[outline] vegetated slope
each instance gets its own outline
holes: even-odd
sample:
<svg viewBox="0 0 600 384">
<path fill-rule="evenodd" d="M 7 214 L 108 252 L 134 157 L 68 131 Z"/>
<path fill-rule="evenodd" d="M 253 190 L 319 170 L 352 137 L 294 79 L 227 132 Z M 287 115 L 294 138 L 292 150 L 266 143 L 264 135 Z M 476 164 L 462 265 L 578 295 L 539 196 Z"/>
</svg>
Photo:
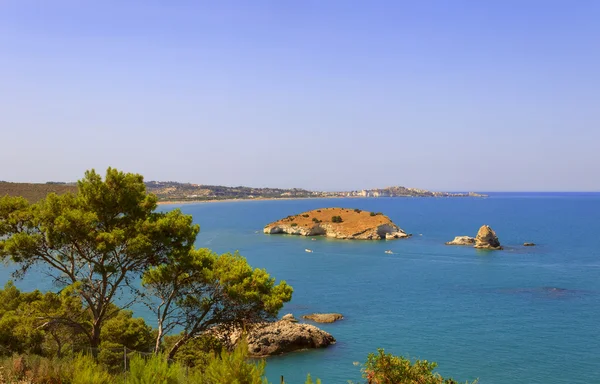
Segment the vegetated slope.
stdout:
<svg viewBox="0 0 600 384">
<path fill-rule="evenodd" d="M 63 194 L 68 192 L 77 193 L 77 188 L 75 184 L 48 183 L 44 184 L 40 183 L 22 183 L 0 182 L 0 197 L 5 195 L 14 196 L 21 196 L 32 202 L 36 202 L 44 198 L 50 193 Z"/>
<path fill-rule="evenodd" d="M 210 200 L 233 199 L 281 198 L 289 198 L 310 197 L 314 196 L 314 193 L 303 189 L 294 188 L 290 189 L 274 188 L 257 188 L 240 186 L 236 187 L 232 187 L 173 182 L 150 181 L 145 183 L 148 192 L 154 194 L 162 201 L 193 201 Z"/>
</svg>

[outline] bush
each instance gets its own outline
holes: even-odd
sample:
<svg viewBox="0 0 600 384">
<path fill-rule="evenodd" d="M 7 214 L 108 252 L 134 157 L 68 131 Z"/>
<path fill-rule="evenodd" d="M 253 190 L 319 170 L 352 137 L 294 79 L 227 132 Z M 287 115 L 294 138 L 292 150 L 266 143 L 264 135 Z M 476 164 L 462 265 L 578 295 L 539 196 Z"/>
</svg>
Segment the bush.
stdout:
<svg viewBox="0 0 600 384">
<path fill-rule="evenodd" d="M 317 378 L 315 383 L 313 381 L 310 374 L 308 374 L 306 379 L 305 384 L 321 384 L 321 380 Z"/>
<path fill-rule="evenodd" d="M 127 383 L 138 384 L 177 384 L 186 382 L 184 369 L 178 362 L 170 363 L 164 354 L 154 355 L 147 358 L 136 354 L 130 360 L 130 370 L 127 379 Z"/>
<path fill-rule="evenodd" d="M 196 371 L 193 375 L 188 378 L 190 383 L 217 384 L 262 384 L 267 383 L 264 373 L 266 364 L 264 360 L 255 363 L 248 360 L 248 346 L 245 340 L 241 340 L 232 352 L 223 352 L 219 355 L 215 355 L 208 364 L 203 374 Z"/>
<path fill-rule="evenodd" d="M 317 224 L 322 222 L 322 221 L 316 218 L 314 218 L 311 220 L 315 223 L 317 223 Z"/>
<path fill-rule="evenodd" d="M 357 208 L 358 209 L 354 209 L 354 212 L 359 213 L 360 213 L 363 211 L 361 210 Z"/>
<path fill-rule="evenodd" d="M 297 223 L 293 223 L 292 222 L 291 227 L 295 227 L 299 225 Z"/>
<path fill-rule="evenodd" d="M 333 216 L 331 220 L 334 223 L 341 223 L 343 221 L 341 217 L 342 216 Z"/>
<path fill-rule="evenodd" d="M 311 216 L 307 214 L 303 214 L 302 217 L 307 218 Z"/>
<path fill-rule="evenodd" d="M 205 367 L 215 354 L 220 354 L 223 349 L 223 346 L 220 340 L 214 336 L 210 335 L 202 335 L 191 340 L 179 349 L 174 359 L 185 367 L 199 367 L 202 369 Z M 169 351 L 174 343 L 180 339 L 181 335 L 171 335 L 165 337 L 163 350 Z"/>
<path fill-rule="evenodd" d="M 371 217 L 376 216 L 376 213 L 374 212 L 370 212 L 370 216 L 373 216 Z"/>
<path fill-rule="evenodd" d="M 114 378 L 97 363 L 92 356 L 80 354 L 71 362 L 70 372 L 72 375 L 71 384 L 111 384 L 114 382 Z"/>
<path fill-rule="evenodd" d="M 385 353 L 384 349 L 378 349 L 377 354 L 371 353 L 368 357 L 367 361 L 363 369 L 363 377 L 367 379 L 370 384 L 391 384 L 395 383 L 416 384 L 457 384 L 459 383 L 451 378 L 445 379 L 437 373 L 433 372 L 437 365 L 435 362 L 429 362 L 426 360 L 415 360 L 414 363 L 403 357 Z"/>
</svg>

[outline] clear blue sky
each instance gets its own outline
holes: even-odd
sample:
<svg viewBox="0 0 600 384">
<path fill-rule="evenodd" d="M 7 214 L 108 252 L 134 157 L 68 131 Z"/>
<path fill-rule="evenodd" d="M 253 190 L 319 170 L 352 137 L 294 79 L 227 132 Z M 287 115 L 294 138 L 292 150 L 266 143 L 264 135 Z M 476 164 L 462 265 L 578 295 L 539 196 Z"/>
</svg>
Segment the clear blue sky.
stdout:
<svg viewBox="0 0 600 384">
<path fill-rule="evenodd" d="M 69 181 L 79 179 L 89 167 L 103 172 L 107 166 L 143 174 L 147 180 L 169 180 L 209 184 L 293 187 L 316 189 L 356 189 L 401 185 L 440 190 L 600 190 L 600 1 L 469 0 L 423 1 L 309 1 L 5 0 L 0 2 L 0 181 Z"/>
</svg>

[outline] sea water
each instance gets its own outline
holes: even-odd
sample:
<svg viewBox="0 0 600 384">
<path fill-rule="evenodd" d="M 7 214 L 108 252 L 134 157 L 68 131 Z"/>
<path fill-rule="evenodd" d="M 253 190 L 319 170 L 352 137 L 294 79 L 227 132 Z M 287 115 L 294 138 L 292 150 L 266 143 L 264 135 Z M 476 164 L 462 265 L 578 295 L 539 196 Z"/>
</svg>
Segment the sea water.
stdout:
<svg viewBox="0 0 600 384">
<path fill-rule="evenodd" d="M 394 354 L 438 362 L 438 373 L 463 381 L 479 378 L 481 384 L 528 383 L 560 384 L 600 383 L 600 194 L 493 194 L 486 198 L 370 198 L 227 202 L 161 206 L 160 210 L 181 209 L 202 226 L 196 246 L 210 248 L 220 253 L 238 251 L 255 267 L 265 268 L 274 278 L 286 280 L 294 289 L 293 300 L 282 309 L 281 314 L 292 313 L 297 317 L 314 312 L 335 312 L 344 314 L 343 320 L 330 324 L 316 324 L 337 338 L 337 344 L 324 349 L 298 352 L 267 359 L 267 373 L 270 381 L 277 384 L 283 375 L 287 383 L 303 383 L 307 373 L 322 379 L 324 384 L 362 382 L 359 363 L 363 363 L 369 353 L 381 348 Z M 408 239 L 385 241 L 350 241 L 282 235 L 264 235 L 261 229 L 269 222 L 308 210 L 333 206 L 383 212 L 413 237 Z M 468 247 L 443 245 L 458 235 L 474 236 L 482 224 L 488 224 L 495 230 L 505 249 L 501 251 L 483 251 Z M 16 284 L 24 290 L 48 289 L 48 282 L 33 275 Z M 0 280 L 8 280 L 9 266 L 0 271 Z M 139 310 L 137 314 L 154 323 L 149 313 Z M 535 242 L 536 247 L 524 247 L 523 242 Z"/>
</svg>

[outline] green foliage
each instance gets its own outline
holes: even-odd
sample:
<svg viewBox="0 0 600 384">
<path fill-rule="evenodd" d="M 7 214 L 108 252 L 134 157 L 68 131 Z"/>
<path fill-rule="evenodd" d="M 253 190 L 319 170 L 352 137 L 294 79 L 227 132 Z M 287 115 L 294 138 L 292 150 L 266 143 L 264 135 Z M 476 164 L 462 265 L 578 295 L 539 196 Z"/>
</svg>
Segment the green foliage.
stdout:
<svg viewBox="0 0 600 384">
<path fill-rule="evenodd" d="M 151 327 L 147 325 L 142 318 L 133 318 L 133 312 L 129 310 L 119 310 L 116 315 L 106 321 L 101 333 L 102 342 L 110 342 L 118 345 L 122 347 L 125 346 L 130 349 L 145 352 L 152 352 L 155 336 Z"/>
<path fill-rule="evenodd" d="M 342 219 L 341 216 L 332 216 L 331 221 L 334 223 L 340 223 L 344 221 Z"/>
<path fill-rule="evenodd" d="M 157 316 L 158 330 L 156 346 L 159 347 L 161 338 L 178 324 L 184 325 L 184 332 L 181 337 L 173 346 L 169 352 L 169 358 L 173 358 L 181 346 L 214 325 L 218 325 L 226 327 L 240 325 L 246 322 L 256 322 L 274 318 L 285 302 L 291 301 L 292 289 L 284 280 L 275 286 L 275 280 L 263 269 L 253 269 L 241 255 L 228 253 L 219 255 L 207 249 L 191 250 L 187 255 L 179 257 L 157 267 L 149 269 L 144 275 L 142 284 L 153 298 L 149 305 Z"/>
<path fill-rule="evenodd" d="M 87 320 L 68 318 L 60 320 L 86 334 L 92 347 L 99 346 L 102 326 L 112 315 L 111 304 L 131 280 L 142 274 L 148 267 L 164 263 L 170 256 L 187 253 L 192 247 L 200 227 L 192 224 L 192 218 L 176 210 L 165 213 L 156 213 L 156 196 L 146 194 L 145 186 L 141 175 L 120 172 L 109 167 L 104 180 L 93 170 L 85 172 L 85 178 L 79 181 L 77 194 L 66 193 L 62 195 L 50 194 L 38 203 L 29 204 L 24 198 L 0 197 L 0 259 L 10 259 L 21 267 L 16 276 L 21 276 L 35 266 L 41 267 L 53 277 L 56 284 L 64 288 L 69 287 L 83 302 L 91 318 Z"/>
<path fill-rule="evenodd" d="M 17 355 L 0 361 L 0 382 L 14 383 L 43 384 L 107 384 L 115 382 L 115 378 L 110 374 L 90 356 L 79 354 L 71 358 L 62 359 L 54 358 L 50 359 L 34 355 Z"/>
<path fill-rule="evenodd" d="M 311 216 L 308 214 L 303 214 L 302 217 L 307 218 Z"/>
<path fill-rule="evenodd" d="M 317 224 L 322 222 L 322 221 L 314 217 L 313 217 L 312 221 Z"/>
<path fill-rule="evenodd" d="M 190 382 L 195 382 L 209 384 L 266 384 L 267 380 L 264 376 L 264 372 L 266 364 L 264 360 L 257 362 L 252 362 L 248 360 L 248 345 L 243 339 L 232 352 L 223 352 L 219 355 L 215 355 L 208 364 L 204 372 L 195 376 L 190 377 Z"/>
<path fill-rule="evenodd" d="M 21 293 L 14 285 L 12 281 L 8 281 L 0 292 L 0 355 L 4 354 L 23 353 L 29 352 L 36 353 L 40 353 L 42 349 L 43 337 L 42 332 L 36 329 L 32 326 L 31 321 L 30 305 L 43 296 L 38 290 L 31 293 Z"/>
<path fill-rule="evenodd" d="M 293 223 L 292 222 L 291 227 L 295 227 L 299 225 L 297 223 Z"/>
<path fill-rule="evenodd" d="M 306 379 L 305 384 L 321 384 L 321 380 L 317 378 L 316 381 L 313 381 L 310 374 L 308 374 Z"/>
<path fill-rule="evenodd" d="M 372 217 L 377 215 L 376 214 L 375 212 L 370 212 L 370 216 Z"/>
<path fill-rule="evenodd" d="M 186 367 L 198 367 L 202 370 L 215 355 L 219 355 L 223 350 L 223 346 L 220 340 L 213 336 L 208 334 L 202 334 L 202 335 L 192 338 L 180 348 L 174 358 L 174 360 L 179 362 Z M 171 335 L 165 336 L 163 344 L 163 350 L 170 351 L 177 341 L 181 339 L 184 335 L 180 334 L 181 335 Z"/>
<path fill-rule="evenodd" d="M 92 356 L 80 354 L 72 362 L 72 367 L 70 371 L 72 375 L 70 382 L 72 384 L 108 384 L 114 382 L 112 376 L 99 365 Z"/>
<path fill-rule="evenodd" d="M 176 384 L 180 383 L 193 382 L 192 380 L 186 380 L 185 373 L 185 369 L 177 362 L 170 363 L 164 354 L 150 356 L 146 358 L 142 356 L 136 355 L 132 356 L 129 363 L 130 367 L 127 377 L 127 383 L 138 384 Z"/>
<path fill-rule="evenodd" d="M 395 356 L 391 354 L 386 354 L 383 349 L 378 349 L 378 354 L 370 353 L 363 369 L 363 376 L 371 384 L 395 384 L 399 383 L 408 384 L 459 384 L 456 381 L 450 378 L 445 379 L 438 374 L 433 372 L 437 365 L 435 362 L 429 362 L 426 360 L 416 360 L 413 362 L 401 356 Z"/>
<path fill-rule="evenodd" d="M 360 213 L 363 211 L 361 210 L 357 208 L 358 209 L 354 209 L 354 212 L 359 213 Z"/>
</svg>

